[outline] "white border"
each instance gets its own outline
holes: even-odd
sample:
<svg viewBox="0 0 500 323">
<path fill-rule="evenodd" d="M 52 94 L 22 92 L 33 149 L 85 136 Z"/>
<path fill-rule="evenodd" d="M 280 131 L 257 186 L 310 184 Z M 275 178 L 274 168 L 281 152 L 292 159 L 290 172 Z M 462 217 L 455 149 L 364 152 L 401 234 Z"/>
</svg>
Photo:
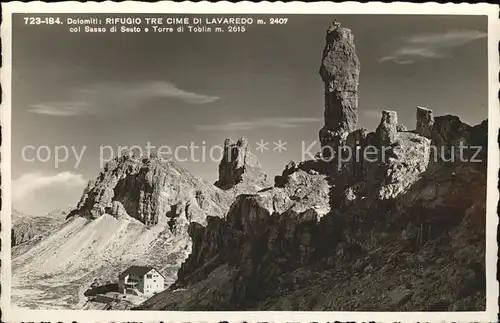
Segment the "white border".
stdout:
<svg viewBox="0 0 500 323">
<path fill-rule="evenodd" d="M 1 256 L 2 262 L 1 273 L 2 288 L 1 303 L 3 318 L 5 322 L 26 321 L 67 321 L 90 322 L 125 321 L 203 322 L 218 321 L 241 322 L 265 321 L 269 322 L 354 321 L 422 321 L 443 322 L 447 321 L 464 322 L 492 322 L 497 320 L 498 306 L 498 283 L 496 279 L 497 246 L 496 237 L 498 222 L 496 211 L 499 195 L 497 188 L 499 157 L 499 148 L 497 140 L 497 132 L 499 128 L 500 110 L 498 98 L 500 61 L 497 47 L 500 38 L 499 7 L 491 4 L 447 4 L 427 3 L 423 4 L 395 3 L 367 3 L 363 4 L 354 2 L 334 3 L 321 2 L 313 3 L 292 2 L 288 3 L 263 3 L 241 2 L 237 3 L 221 2 L 216 3 L 200 2 L 196 3 L 188 2 L 177 3 L 171 2 L 149 3 L 128 1 L 120 3 L 107 2 L 101 3 L 84 3 L 76 2 L 54 3 L 33 2 L 29 3 L 12 2 L 3 5 L 3 22 L 1 27 L 3 62 L 4 68 L 0 71 L 3 90 L 3 101 L 0 113 L 2 126 L 1 168 L 2 182 L 2 248 Z M 223 14 L 227 13 L 264 14 L 375 14 L 488 15 L 489 127 L 487 186 L 487 221 L 486 225 L 487 243 L 486 257 L 487 295 L 487 310 L 483 312 L 291 312 L 182 312 L 160 311 L 104 311 L 40 310 L 14 309 L 10 307 L 10 289 L 11 279 L 10 256 L 10 242 L 11 188 L 10 158 L 11 133 L 10 129 L 11 117 L 11 13 L 102 13 L 172 13 Z"/>
</svg>

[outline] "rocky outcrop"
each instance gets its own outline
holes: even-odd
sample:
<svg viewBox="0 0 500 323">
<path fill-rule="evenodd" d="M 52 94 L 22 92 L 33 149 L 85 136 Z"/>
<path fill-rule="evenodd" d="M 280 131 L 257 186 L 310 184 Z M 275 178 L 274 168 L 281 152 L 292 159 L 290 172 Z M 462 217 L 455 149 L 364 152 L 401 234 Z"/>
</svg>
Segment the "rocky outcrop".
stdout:
<svg viewBox="0 0 500 323">
<path fill-rule="evenodd" d="M 377 158 L 365 159 L 365 169 L 366 195 L 376 196 L 379 200 L 393 199 L 403 192 L 414 183 L 420 179 L 421 174 L 425 172 L 429 163 L 429 152 L 430 140 L 417 134 L 405 131 L 401 132 L 397 131 L 397 114 L 393 111 L 383 111 L 381 122 L 376 131 L 376 135 L 372 136 L 375 140 L 371 142 L 377 149 L 378 154 L 374 154 Z"/>
<path fill-rule="evenodd" d="M 99 217 L 106 213 L 114 216 L 127 214 L 132 217 L 147 225 L 156 225 L 161 217 L 166 218 L 174 205 L 181 204 L 190 205 L 189 214 L 190 220 L 205 223 L 206 216 L 222 216 L 230 203 L 230 196 L 209 183 L 195 177 L 174 162 L 155 157 L 142 159 L 134 156 L 123 156 L 113 160 L 107 164 L 96 180 L 89 182 L 77 207 L 71 214 L 92 218 Z"/>
<path fill-rule="evenodd" d="M 241 138 L 234 142 L 229 139 L 225 139 L 224 146 L 223 157 L 220 162 L 219 167 L 219 178 L 214 185 L 224 190 L 232 189 L 236 194 L 243 193 L 253 193 L 271 185 L 265 173 L 262 169 L 259 160 L 252 152 L 249 144 L 247 138 Z"/>
<path fill-rule="evenodd" d="M 415 133 L 407 131 L 398 131 L 397 115 L 396 111 L 383 111 L 380 123 L 375 132 L 367 133 L 365 129 L 359 129 L 350 133 L 347 138 L 346 145 L 341 161 L 337 163 L 339 171 L 334 176 L 336 182 L 353 189 L 357 192 L 356 197 L 371 196 L 382 200 L 395 198 L 419 179 L 421 174 L 426 171 L 429 163 L 429 154 L 430 140 Z"/>
<path fill-rule="evenodd" d="M 360 196 L 377 196 L 381 199 L 393 199 L 403 192 L 414 183 L 419 180 L 422 174 L 430 167 L 434 168 L 436 164 L 455 165 L 467 162 L 485 162 L 487 158 L 487 121 L 472 127 L 462 122 L 458 117 L 449 115 L 433 117 L 432 110 L 418 107 L 417 112 L 419 119 L 416 131 L 408 131 L 397 123 L 397 114 L 393 111 L 383 111 L 381 121 L 375 133 L 368 133 L 363 129 L 359 129 L 352 132 L 347 136 L 344 152 L 341 161 L 335 165 L 340 171 L 334 174 L 336 182 L 342 181 L 342 185 L 362 187 Z"/>
<path fill-rule="evenodd" d="M 410 310 L 429 311 L 439 307 L 443 310 L 484 310 L 484 285 L 480 283 L 484 273 L 484 219 L 483 209 L 475 201 L 485 199 L 485 173 L 476 165 L 469 164 L 452 169 L 444 167 L 435 172 L 426 174 L 403 194 L 385 204 L 371 197 L 363 200 L 352 198 L 353 190 L 346 190 L 344 205 L 322 216 L 314 210 L 273 212 L 270 199 L 261 195 L 241 195 L 232 206 L 226 219 L 210 218 L 206 226 L 194 224 L 189 227 L 193 245 L 192 253 L 179 271 L 179 279 L 171 289 L 153 297 L 138 308 L 148 310 L 345 310 Z M 471 243 L 465 252 L 462 238 Z M 476 195 L 463 198 L 471 188 Z M 298 201 L 304 205 L 308 197 L 302 196 Z"/>
<path fill-rule="evenodd" d="M 421 107 L 417 107 L 416 119 L 417 119 L 416 129 L 416 133 L 420 135 L 425 137 L 430 138 L 432 133 L 434 122 L 434 120 L 432 110 L 425 108 Z"/>
<path fill-rule="evenodd" d="M 319 136 L 322 147 L 332 147 L 323 151 L 328 155 L 331 151 L 336 152 L 338 146 L 343 144 L 347 136 L 351 131 L 355 130 L 358 119 L 357 111 L 358 105 L 358 87 L 359 81 L 360 63 L 355 51 L 354 38 L 352 32 L 348 29 L 343 27 L 337 22 L 333 22 L 327 31 L 326 39 L 326 43 L 319 72 L 324 83 L 325 99 L 325 108 L 324 113 L 325 123 L 323 127 L 319 132 Z"/>
</svg>

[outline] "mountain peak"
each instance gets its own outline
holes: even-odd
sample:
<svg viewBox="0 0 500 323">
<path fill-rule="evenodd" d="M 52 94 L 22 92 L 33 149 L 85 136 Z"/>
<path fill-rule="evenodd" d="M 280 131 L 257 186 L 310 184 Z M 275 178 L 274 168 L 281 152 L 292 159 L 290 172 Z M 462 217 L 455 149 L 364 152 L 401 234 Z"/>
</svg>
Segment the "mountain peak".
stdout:
<svg viewBox="0 0 500 323">
<path fill-rule="evenodd" d="M 169 212 L 172 206 L 182 202 L 193 201 L 200 219 L 207 215 L 224 214 L 224 205 L 228 204 L 229 198 L 227 194 L 205 181 L 194 176 L 175 162 L 157 157 L 141 158 L 134 156 L 121 156 L 107 163 L 103 170 L 95 180 L 89 182 L 76 208 L 72 213 L 91 218 L 95 218 L 107 213 L 113 215 L 117 215 L 125 213 L 147 225 L 154 225 Z M 204 204 L 198 201 L 202 195 L 206 197 Z"/>
</svg>

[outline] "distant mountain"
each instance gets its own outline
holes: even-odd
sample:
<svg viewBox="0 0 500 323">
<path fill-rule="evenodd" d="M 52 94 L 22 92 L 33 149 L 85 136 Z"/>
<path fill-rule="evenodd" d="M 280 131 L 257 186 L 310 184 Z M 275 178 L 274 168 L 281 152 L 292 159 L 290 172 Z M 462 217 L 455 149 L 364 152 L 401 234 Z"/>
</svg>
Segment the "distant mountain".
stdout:
<svg viewBox="0 0 500 323">
<path fill-rule="evenodd" d="M 57 208 L 51 211 L 47 214 L 47 216 L 52 217 L 67 217 L 74 209 L 74 207 L 70 206 L 63 208 Z"/>
<path fill-rule="evenodd" d="M 66 214 L 61 214 L 60 211 L 51 213 L 45 216 L 38 216 L 28 215 L 14 209 L 12 211 L 12 226 L 11 243 L 13 247 L 50 233 L 64 222 Z"/>
</svg>

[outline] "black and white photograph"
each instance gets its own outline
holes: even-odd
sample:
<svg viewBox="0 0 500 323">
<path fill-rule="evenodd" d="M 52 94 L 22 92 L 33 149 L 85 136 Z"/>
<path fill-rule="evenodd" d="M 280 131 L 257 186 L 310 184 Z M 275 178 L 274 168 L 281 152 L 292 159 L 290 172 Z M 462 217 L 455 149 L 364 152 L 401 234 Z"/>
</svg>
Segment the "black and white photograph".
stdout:
<svg viewBox="0 0 500 323">
<path fill-rule="evenodd" d="M 1 107 L 2 143 L 2 312 L 13 321 L 67 313 L 77 313 L 85 321 L 100 320 L 100 312 L 115 322 L 141 316 L 142 311 L 174 314 L 177 321 L 190 321 L 189 313 L 232 312 L 232 319 L 248 320 L 244 312 L 261 313 L 252 317 L 267 321 L 266 312 L 275 312 L 274 319 L 293 320 L 293 313 L 314 313 L 294 321 L 321 319 L 320 313 L 361 313 L 358 319 L 383 321 L 382 313 L 391 321 L 411 320 L 427 313 L 429 321 L 464 317 L 466 321 L 492 321 L 498 312 L 497 252 L 498 146 L 498 76 L 498 6 L 470 6 L 470 14 L 458 14 L 462 5 L 435 5 L 436 13 L 390 12 L 391 4 L 379 4 L 387 11 L 362 12 L 328 9 L 310 12 L 293 11 L 292 4 L 277 4 L 265 12 L 263 3 L 221 11 L 181 10 L 182 3 L 156 11 L 123 11 L 121 4 L 95 4 L 86 8 L 83 3 L 74 12 L 61 6 L 39 11 L 12 6 L 2 25 L 3 57 L 10 64 L 1 76 L 6 99 Z"/>
</svg>

